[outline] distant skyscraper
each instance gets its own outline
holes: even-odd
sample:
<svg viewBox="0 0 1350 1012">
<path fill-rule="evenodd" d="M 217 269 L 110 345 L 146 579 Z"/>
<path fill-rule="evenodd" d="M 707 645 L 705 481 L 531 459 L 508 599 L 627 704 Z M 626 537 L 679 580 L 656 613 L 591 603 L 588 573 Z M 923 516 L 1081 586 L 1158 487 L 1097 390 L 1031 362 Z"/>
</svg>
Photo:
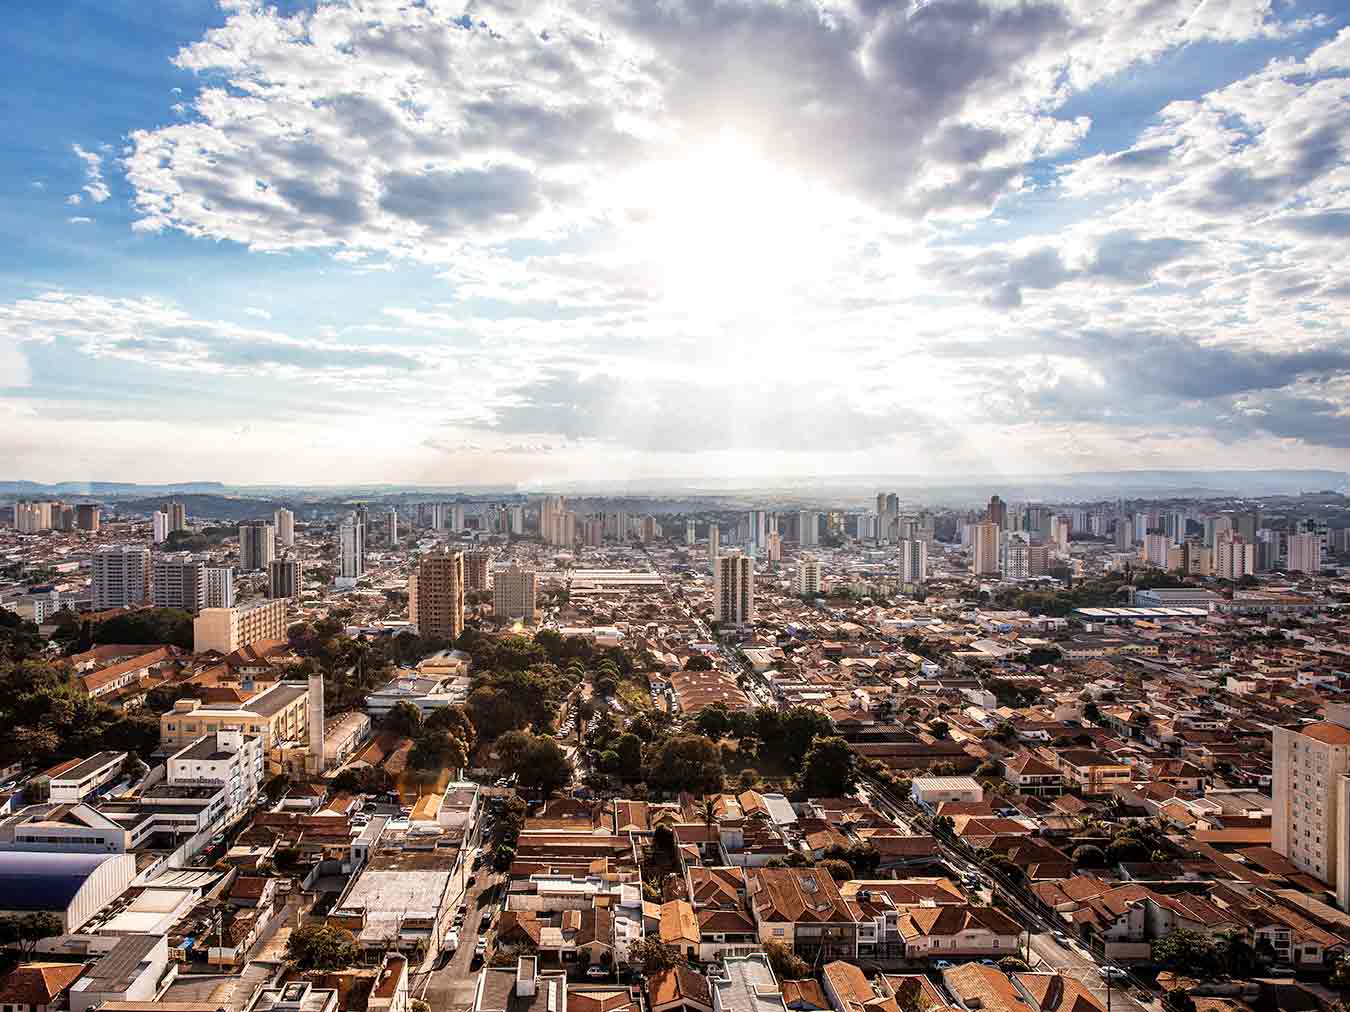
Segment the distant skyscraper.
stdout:
<svg viewBox="0 0 1350 1012">
<path fill-rule="evenodd" d="M 1255 546 L 1233 535 L 1229 529 L 1219 531 L 1213 553 L 1212 575 L 1217 578 L 1235 582 L 1241 580 L 1244 576 L 1256 573 Z"/>
<path fill-rule="evenodd" d="M 161 511 L 157 511 L 152 514 L 152 536 L 154 544 L 160 544 L 167 540 L 170 530 L 170 519 L 168 513 Z"/>
<path fill-rule="evenodd" d="M 717 558 L 714 568 L 714 618 L 723 625 L 743 625 L 754 621 L 754 560 L 738 551 L 734 551 Z"/>
<path fill-rule="evenodd" d="M 856 536 L 858 541 L 871 542 L 877 540 L 877 526 L 878 518 L 876 513 L 867 512 L 856 516 Z"/>
<path fill-rule="evenodd" d="M 1141 553 L 1143 561 L 1150 566 L 1161 569 L 1168 569 L 1169 551 L 1172 546 L 1171 538 L 1166 534 L 1150 533 L 1145 535 Z"/>
<path fill-rule="evenodd" d="M 267 596 L 271 598 L 297 598 L 301 596 L 303 585 L 301 562 L 296 559 L 285 558 L 273 560 L 269 567 Z"/>
<path fill-rule="evenodd" d="M 119 546 L 98 549 L 93 555 L 91 561 L 93 609 L 97 611 L 114 608 L 123 608 L 146 604 L 150 598 L 151 557 L 149 549 L 142 547 Z"/>
<path fill-rule="evenodd" d="M 511 505 L 508 510 L 509 516 L 510 534 L 514 536 L 523 535 L 525 531 L 524 519 L 525 511 L 524 506 L 520 505 Z"/>
<path fill-rule="evenodd" d="M 1322 540 L 1317 533 L 1302 533 L 1289 535 L 1287 549 L 1288 559 L 1286 567 L 1289 571 L 1312 575 L 1320 572 L 1322 561 Z"/>
<path fill-rule="evenodd" d="M 240 572 L 266 571 L 268 566 L 275 556 L 275 531 L 271 524 L 264 521 L 255 521 L 239 525 L 240 551 Z"/>
<path fill-rule="evenodd" d="M 970 525 L 970 531 L 972 555 L 972 571 L 975 576 L 996 575 L 999 571 L 999 529 L 996 524 L 985 522 Z"/>
<path fill-rule="evenodd" d="M 696 542 L 696 523 L 694 519 L 690 518 L 686 520 L 685 535 L 685 544 L 692 547 Z"/>
<path fill-rule="evenodd" d="M 155 558 L 152 565 L 151 601 L 155 607 L 179 609 L 195 613 L 205 606 L 205 590 L 202 576 L 203 564 L 201 559 L 185 554 L 169 554 Z"/>
<path fill-rule="evenodd" d="M 820 594 L 822 578 L 822 566 L 819 560 L 809 556 L 801 558 L 798 563 L 797 586 L 798 594 L 804 596 L 816 596 Z"/>
<path fill-rule="evenodd" d="M 818 513 L 811 511 L 802 511 L 798 513 L 799 543 L 802 547 L 813 547 L 819 545 L 818 526 Z"/>
<path fill-rule="evenodd" d="M 902 585 L 922 586 L 927 580 L 927 542 L 917 538 L 901 541 L 899 547 L 899 569 L 900 581 Z"/>
<path fill-rule="evenodd" d="M 83 503 L 77 506 L 77 525 L 79 529 L 92 532 L 100 531 L 101 521 L 101 510 L 98 504 Z"/>
<path fill-rule="evenodd" d="M 464 614 L 464 553 L 444 550 L 421 557 L 409 577 L 409 597 L 410 619 L 421 636 L 448 639 L 456 639 L 463 632 Z"/>
<path fill-rule="evenodd" d="M 1003 575 L 1009 580 L 1024 580 L 1031 576 L 1030 540 L 1025 533 L 1017 532 L 1006 535 L 1004 549 Z"/>
<path fill-rule="evenodd" d="M 566 510 L 566 499 L 561 496 L 543 496 L 540 507 L 540 536 L 546 543 L 555 545 L 559 543 L 556 539 L 559 531 L 557 518 Z"/>
<path fill-rule="evenodd" d="M 715 520 L 709 525 L 708 554 L 710 571 L 715 574 L 720 551 L 720 528 Z"/>
<path fill-rule="evenodd" d="M 513 562 L 508 568 L 494 574 L 493 599 L 494 614 L 498 617 L 534 621 L 537 615 L 537 576 L 533 570 L 524 568 Z"/>
<path fill-rule="evenodd" d="M 364 525 L 355 513 L 345 518 L 339 526 L 339 556 L 338 576 L 340 580 L 354 582 L 364 576 L 365 533 Z"/>
<path fill-rule="evenodd" d="M 1006 530 L 1008 526 L 1007 517 L 1007 504 L 997 495 L 992 495 L 986 513 L 987 521 L 996 525 L 1002 530 Z"/>
<path fill-rule="evenodd" d="M 178 501 L 171 501 L 162 507 L 162 511 L 168 515 L 169 521 L 169 533 L 187 530 L 186 506 Z"/>
<path fill-rule="evenodd" d="M 288 508 L 280 508 L 274 512 L 274 527 L 277 544 L 287 548 L 294 546 L 294 514 Z"/>
<path fill-rule="evenodd" d="M 455 504 L 451 506 L 450 517 L 450 529 L 457 531 L 462 531 L 466 529 L 465 507 L 461 504 Z"/>
</svg>

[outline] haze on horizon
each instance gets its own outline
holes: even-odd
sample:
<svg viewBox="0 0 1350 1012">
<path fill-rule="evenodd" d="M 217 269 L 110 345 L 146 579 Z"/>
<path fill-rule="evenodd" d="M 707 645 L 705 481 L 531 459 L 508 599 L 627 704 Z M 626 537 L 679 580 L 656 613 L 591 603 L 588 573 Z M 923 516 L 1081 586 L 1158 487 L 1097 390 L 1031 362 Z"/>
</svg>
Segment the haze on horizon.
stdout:
<svg viewBox="0 0 1350 1012">
<path fill-rule="evenodd" d="M 1259 0 L 1030 0 L 626 2 L 218 3 L 53 2 L 7 13 L 10 58 L 0 72 L 17 114 L 0 166 L 6 258 L 0 273 L 0 450 L 5 479 L 265 483 L 541 484 L 553 481 L 873 474 L 1036 474 L 1145 468 L 1350 468 L 1350 157 L 1350 14 L 1342 3 Z"/>
</svg>

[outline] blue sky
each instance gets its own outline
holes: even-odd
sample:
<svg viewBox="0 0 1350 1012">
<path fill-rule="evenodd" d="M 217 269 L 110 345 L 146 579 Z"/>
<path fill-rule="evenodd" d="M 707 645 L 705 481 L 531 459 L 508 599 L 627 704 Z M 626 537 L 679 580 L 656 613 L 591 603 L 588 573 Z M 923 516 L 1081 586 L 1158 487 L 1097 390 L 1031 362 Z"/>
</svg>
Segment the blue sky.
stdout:
<svg viewBox="0 0 1350 1012">
<path fill-rule="evenodd" d="M 690 0 L 679 10 L 621 3 L 277 4 L 176 2 L 30 4 L 8 13 L 2 83 L 12 142 L 1 155 L 0 408 L 10 478 L 124 480 L 546 482 L 560 478 L 1058 470 L 1275 464 L 1350 467 L 1350 275 L 1342 262 L 1350 225 L 1350 17 L 1339 3 L 932 0 L 927 5 Z"/>
</svg>

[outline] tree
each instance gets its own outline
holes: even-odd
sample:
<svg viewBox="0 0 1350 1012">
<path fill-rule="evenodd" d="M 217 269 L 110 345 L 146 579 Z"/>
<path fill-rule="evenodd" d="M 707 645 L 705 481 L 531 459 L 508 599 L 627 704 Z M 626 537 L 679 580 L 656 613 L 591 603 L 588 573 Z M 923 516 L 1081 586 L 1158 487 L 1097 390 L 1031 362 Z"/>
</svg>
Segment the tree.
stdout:
<svg viewBox="0 0 1350 1012">
<path fill-rule="evenodd" d="M 816 737 L 804 756 L 799 781 L 801 790 L 809 797 L 842 797 L 851 793 L 857 785 L 857 757 L 844 739 L 838 736 Z"/>
<path fill-rule="evenodd" d="M 413 738 L 417 737 L 422 727 L 422 719 L 418 707 L 411 703 L 404 701 L 399 701 L 390 711 L 384 719 L 383 725 L 386 730 L 399 736 Z"/>
<path fill-rule="evenodd" d="M 1119 834 L 1108 844 L 1105 854 L 1108 863 L 1113 865 L 1123 862 L 1142 862 L 1147 861 L 1151 858 L 1152 850 L 1147 844 L 1135 836 L 1127 834 Z"/>
<path fill-rule="evenodd" d="M 0 918 L 0 945 L 18 947 L 24 961 L 31 960 L 37 944 L 44 939 L 63 934 L 62 921 L 53 914 L 46 912 L 37 912 Z"/>
<path fill-rule="evenodd" d="M 760 776 L 757 770 L 752 767 L 745 767 L 740 773 L 738 780 L 738 786 L 741 791 L 746 791 L 753 790 L 760 784 Z"/>
<path fill-rule="evenodd" d="M 764 943 L 763 949 L 778 980 L 799 980 L 810 976 L 811 970 L 810 965 L 783 942 L 770 940 Z"/>
<path fill-rule="evenodd" d="M 826 859 L 842 861 L 849 865 L 855 878 L 868 878 L 874 876 L 879 867 L 881 855 L 870 843 L 863 842 L 844 846 L 835 845 L 823 852 Z"/>
<path fill-rule="evenodd" d="M 459 705 L 452 705 L 434 710 L 423 720 L 423 725 L 426 730 L 448 732 L 463 742 L 471 750 L 476 738 L 476 731 L 464 707 Z"/>
<path fill-rule="evenodd" d="M 929 723 L 928 728 L 929 732 L 935 740 L 945 740 L 949 735 L 949 723 L 939 720 L 935 720 Z"/>
<path fill-rule="evenodd" d="M 852 868 L 846 861 L 834 858 L 826 858 L 817 863 L 816 867 L 827 871 L 835 882 L 846 881 L 854 877 Z"/>
<path fill-rule="evenodd" d="M 1153 941 L 1151 945 L 1151 960 L 1164 969 L 1181 971 L 1191 975 L 1206 978 L 1214 976 L 1217 969 L 1217 953 L 1215 945 L 1211 940 L 1190 929 L 1177 929 L 1164 936 Z"/>
<path fill-rule="evenodd" d="M 1101 712 L 1096 702 L 1088 702 L 1083 709 L 1083 718 L 1093 723 L 1097 723 L 1101 721 Z"/>
<path fill-rule="evenodd" d="M 516 776 L 520 788 L 539 792 L 544 798 L 569 783 L 572 777 L 572 768 L 566 754 L 556 740 L 550 735 L 537 735 L 527 731 L 515 731 L 501 737 L 496 744 L 500 765 L 505 774 Z"/>
<path fill-rule="evenodd" d="M 93 642 L 98 644 L 174 645 L 190 651 L 193 646 L 193 618 L 188 612 L 169 608 L 149 608 L 117 615 L 97 624 L 93 631 Z"/>
<path fill-rule="evenodd" d="M 650 760 L 646 775 L 647 782 L 654 788 L 671 791 L 687 790 L 698 795 L 712 793 L 721 790 L 723 775 L 720 751 L 714 742 L 705 737 L 694 735 L 671 737 L 656 750 Z"/>
<path fill-rule="evenodd" d="M 725 737 L 731 729 L 731 722 L 728 715 L 728 709 L 724 703 L 718 702 L 702 708 L 694 718 L 694 728 L 701 734 L 715 741 Z"/>
<path fill-rule="evenodd" d="M 1025 960 L 1017 956 L 1007 956 L 998 961 L 998 966 L 1006 973 L 1029 972 L 1030 967 Z"/>
<path fill-rule="evenodd" d="M 713 670 L 713 664 L 710 658 L 703 654 L 694 654 L 686 662 L 684 669 L 691 672 L 708 671 Z"/>
<path fill-rule="evenodd" d="M 415 769 L 425 771 L 464 768 L 468 762 L 468 752 L 464 743 L 458 738 L 446 732 L 426 731 L 418 737 L 408 755 L 408 765 Z"/>
<path fill-rule="evenodd" d="M 676 947 L 662 943 L 658 938 L 649 936 L 639 941 L 629 944 L 629 961 L 641 966 L 644 974 L 648 975 L 675 968 L 683 963 L 679 951 Z"/>
<path fill-rule="evenodd" d="M 1080 868 L 1100 868 L 1106 866 L 1106 853 L 1102 848 L 1093 844 L 1085 844 L 1073 849 L 1072 858 L 1076 866 Z"/>
<path fill-rule="evenodd" d="M 1196 1012 L 1196 1004 L 1190 993 L 1183 988 L 1174 988 L 1167 991 L 1161 999 L 1161 1004 L 1165 1012 Z"/>
<path fill-rule="evenodd" d="M 329 971 L 345 968 L 357 961 L 360 954 L 351 931 L 322 924 L 302 925 L 292 932 L 287 943 L 287 959 L 293 962 L 298 969 Z"/>
</svg>

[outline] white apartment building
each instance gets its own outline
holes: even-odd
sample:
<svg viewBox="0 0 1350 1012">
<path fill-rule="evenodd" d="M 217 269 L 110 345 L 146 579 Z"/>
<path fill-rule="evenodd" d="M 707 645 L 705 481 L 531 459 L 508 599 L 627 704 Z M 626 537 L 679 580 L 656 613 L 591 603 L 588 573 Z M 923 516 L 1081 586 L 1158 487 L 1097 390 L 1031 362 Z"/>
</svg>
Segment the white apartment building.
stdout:
<svg viewBox="0 0 1350 1012">
<path fill-rule="evenodd" d="M 1290 535 L 1287 540 L 1288 559 L 1286 568 L 1292 572 L 1300 572 L 1306 574 L 1315 574 L 1321 571 L 1323 538 L 1318 533 L 1302 533 Z"/>
<path fill-rule="evenodd" d="M 1305 726 L 1298 730 L 1276 727 L 1272 737 L 1272 792 L 1273 796 L 1272 847 L 1296 866 L 1334 889 L 1341 909 L 1350 909 L 1350 725 L 1350 704 L 1329 704 L 1327 721 Z"/>
<path fill-rule="evenodd" d="M 1141 558 L 1147 565 L 1161 569 L 1168 569 L 1169 551 L 1172 545 L 1172 539 L 1164 534 L 1149 533 L 1145 535 L 1141 551 Z"/>
<path fill-rule="evenodd" d="M 227 805 L 227 818 L 242 811 L 254 803 L 265 776 L 263 738 L 258 735 L 246 735 L 238 727 L 219 730 L 196 739 L 167 758 L 167 782 L 172 785 L 222 785 L 226 787 Z"/>
<path fill-rule="evenodd" d="M 114 608 L 123 608 L 146 604 L 150 599 L 151 558 L 149 548 L 125 546 L 100 548 L 93 555 L 91 561 L 93 609 L 97 611 Z"/>
<path fill-rule="evenodd" d="M 901 540 L 899 547 L 899 578 L 902 585 L 922 586 L 926 582 L 928 566 L 927 551 L 927 542 L 919 538 Z"/>
<path fill-rule="evenodd" d="M 818 528 L 818 513 L 811 511 L 801 511 L 798 516 L 799 544 L 803 547 L 813 547 L 819 545 Z"/>
<path fill-rule="evenodd" d="M 822 568 L 820 561 L 814 558 L 807 557 L 799 560 L 797 579 L 797 593 L 802 596 L 809 595 L 819 595 L 821 590 Z"/>
<path fill-rule="evenodd" d="M 203 584 L 205 595 L 205 608 L 232 608 L 235 602 L 234 579 L 234 571 L 232 567 L 221 567 L 207 566 L 202 569 Z"/>
<path fill-rule="evenodd" d="M 292 547 L 294 543 L 294 514 L 289 509 L 281 508 L 274 512 L 273 524 L 277 543 L 284 547 Z"/>
<path fill-rule="evenodd" d="M 155 607 L 180 609 L 195 613 L 205 605 L 205 595 L 202 578 L 203 565 L 200 559 L 186 554 L 172 554 L 155 557 L 152 567 L 152 602 Z"/>
<path fill-rule="evenodd" d="M 744 625 L 754 621 L 754 560 L 737 550 L 716 558 L 714 566 L 714 618 L 723 625 Z"/>
<path fill-rule="evenodd" d="M 169 526 L 170 522 L 168 514 L 162 511 L 157 511 L 152 514 L 152 539 L 155 544 L 160 544 L 167 540 L 170 530 Z"/>
<path fill-rule="evenodd" d="M 513 563 L 509 568 L 494 573 L 493 594 L 494 614 L 499 617 L 533 622 L 537 616 L 537 573 Z"/>
<path fill-rule="evenodd" d="M 1212 575 L 1217 578 L 1224 579 L 1236 582 L 1245 576 L 1256 572 L 1255 545 L 1226 530 L 1217 533 L 1213 552 Z"/>
</svg>

